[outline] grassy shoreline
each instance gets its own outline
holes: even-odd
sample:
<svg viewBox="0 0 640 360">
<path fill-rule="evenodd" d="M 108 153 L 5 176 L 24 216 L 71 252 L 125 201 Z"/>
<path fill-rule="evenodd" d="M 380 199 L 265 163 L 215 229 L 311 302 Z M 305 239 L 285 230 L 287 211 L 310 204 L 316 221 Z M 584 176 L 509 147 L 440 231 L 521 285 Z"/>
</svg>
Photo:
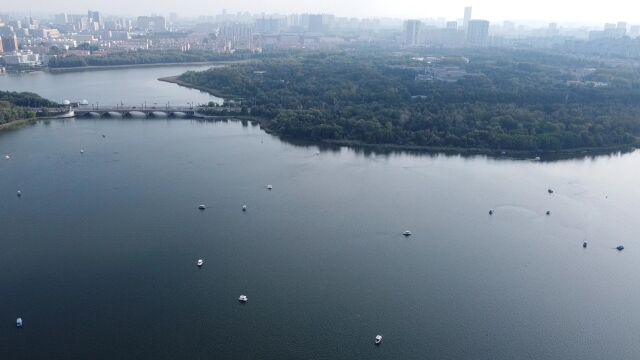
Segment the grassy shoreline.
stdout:
<svg viewBox="0 0 640 360">
<path fill-rule="evenodd" d="M 38 120 L 37 118 L 32 118 L 34 119 L 20 119 L 9 122 L 8 123 L 0 124 L 0 131 L 4 131 L 11 130 L 35 124 Z"/>
</svg>

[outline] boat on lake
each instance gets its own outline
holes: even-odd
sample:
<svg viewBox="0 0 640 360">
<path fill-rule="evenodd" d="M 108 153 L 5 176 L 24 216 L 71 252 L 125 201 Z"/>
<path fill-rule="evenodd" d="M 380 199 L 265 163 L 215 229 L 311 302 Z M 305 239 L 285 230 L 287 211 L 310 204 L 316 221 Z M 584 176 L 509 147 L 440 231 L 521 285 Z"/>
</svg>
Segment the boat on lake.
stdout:
<svg viewBox="0 0 640 360">
<path fill-rule="evenodd" d="M 375 342 L 375 345 L 379 345 L 381 343 L 383 339 L 382 335 L 376 335 L 374 342 Z"/>
</svg>

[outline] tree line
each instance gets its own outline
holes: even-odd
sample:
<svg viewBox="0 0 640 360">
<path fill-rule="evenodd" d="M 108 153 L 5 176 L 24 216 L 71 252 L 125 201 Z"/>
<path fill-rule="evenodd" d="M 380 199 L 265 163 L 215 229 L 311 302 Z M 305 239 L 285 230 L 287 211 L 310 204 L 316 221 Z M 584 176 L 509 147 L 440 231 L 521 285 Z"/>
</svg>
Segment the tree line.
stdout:
<svg viewBox="0 0 640 360">
<path fill-rule="evenodd" d="M 26 119 L 32 119 L 36 117 L 37 108 L 44 107 L 54 107 L 58 105 L 33 93 L 25 92 L 16 92 L 0 91 L 0 125 L 17 120 Z"/>
<path fill-rule="evenodd" d="M 180 78 L 184 82 L 213 89 L 220 93 L 239 98 L 251 109 L 251 114 L 265 118 L 270 129 L 284 136 L 297 139 L 342 141 L 405 146 L 446 147 L 535 151 L 547 151 L 636 145 L 640 132 L 640 77 L 635 70 L 600 69 L 579 80 L 607 80 L 606 86 L 571 86 L 571 81 L 576 80 L 575 69 L 596 65 L 577 59 L 532 52 L 481 50 L 474 54 L 466 54 L 470 61 L 456 64 L 467 75 L 456 81 L 420 81 L 418 75 L 434 67 L 451 65 L 442 59 L 443 64 L 434 64 L 415 59 L 415 54 L 378 55 L 369 53 L 364 56 L 356 52 L 321 53 L 307 54 L 182 74 Z"/>
<path fill-rule="evenodd" d="M 93 66 L 108 66 L 129 65 L 152 64 L 175 63 L 188 63 L 222 61 L 232 61 L 263 57 L 268 56 L 278 56 L 277 54 L 263 55 L 255 55 L 249 52 L 239 52 L 232 54 L 222 54 L 197 50 L 187 51 L 170 50 L 162 51 L 150 50 L 141 51 L 119 52 L 102 55 L 78 56 L 57 56 L 49 61 L 48 66 L 52 68 L 69 68 Z"/>
</svg>

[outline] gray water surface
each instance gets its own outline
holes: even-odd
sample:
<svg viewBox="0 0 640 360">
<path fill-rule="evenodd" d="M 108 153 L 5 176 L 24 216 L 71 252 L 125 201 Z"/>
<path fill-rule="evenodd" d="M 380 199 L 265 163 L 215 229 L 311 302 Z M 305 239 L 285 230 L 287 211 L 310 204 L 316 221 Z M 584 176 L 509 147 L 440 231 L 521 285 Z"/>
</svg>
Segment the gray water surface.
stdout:
<svg viewBox="0 0 640 360">
<path fill-rule="evenodd" d="M 289 144 L 263 132 L 258 126 L 237 122 L 201 122 L 183 119 L 82 119 L 45 122 L 0 135 L 0 359 L 621 359 L 640 359 L 640 250 L 638 212 L 640 201 L 640 152 L 553 162 L 513 161 L 483 157 L 401 154 L 376 155 L 347 148 L 328 150 Z M 372 344 L 376 333 L 385 336 L 381 347 Z M 240 293 L 249 296 L 248 304 L 237 303 Z M 14 326 L 18 315 L 25 321 L 22 330 Z M 206 260 L 201 270 L 194 265 L 198 257 Z M 414 234 L 407 239 L 400 234 L 407 228 Z M 206 211 L 197 210 L 199 204 L 209 205 Z"/>
<path fill-rule="evenodd" d="M 151 107 L 155 102 L 158 106 L 171 105 L 203 104 L 212 101 L 220 103 L 221 99 L 199 90 L 184 88 L 171 83 L 157 81 L 158 78 L 178 75 L 191 70 L 201 71 L 213 67 L 210 65 L 182 65 L 141 68 L 124 68 L 90 71 L 78 71 L 52 74 L 47 72 L 37 72 L 0 75 L 0 90 L 23 91 L 33 92 L 51 100 L 61 103 L 65 100 L 77 102 L 86 100 L 93 105 L 114 105 L 123 104 L 133 106 L 138 106 L 145 103 Z"/>
</svg>

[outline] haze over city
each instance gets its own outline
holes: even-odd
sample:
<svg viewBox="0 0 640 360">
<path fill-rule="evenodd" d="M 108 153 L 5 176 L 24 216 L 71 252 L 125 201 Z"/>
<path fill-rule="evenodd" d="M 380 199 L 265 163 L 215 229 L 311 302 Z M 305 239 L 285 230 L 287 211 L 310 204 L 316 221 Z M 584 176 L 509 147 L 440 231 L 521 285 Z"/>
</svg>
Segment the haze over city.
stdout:
<svg viewBox="0 0 640 360">
<path fill-rule="evenodd" d="M 388 17 L 411 18 L 416 17 L 433 18 L 444 17 L 450 19 L 460 18 L 460 9 L 465 6 L 473 6 L 477 17 L 494 21 L 513 20 L 542 21 L 551 21 L 567 23 L 591 23 L 618 21 L 636 21 L 640 10 L 640 4 L 633 1 L 616 0 L 604 2 L 598 2 L 574 0 L 564 1 L 543 0 L 537 1 L 529 0 L 521 1 L 488 0 L 474 1 L 454 0 L 445 2 L 401 0 L 391 2 L 383 0 L 354 0 L 350 1 L 330 0 L 323 1 L 303 0 L 285 0 L 263 1 L 240 0 L 231 2 L 200 0 L 185 0 L 178 3 L 172 0 L 137 0 L 133 1 L 121 0 L 70 0 L 62 2 L 34 0 L 25 0 L 18 2 L 8 2 L 3 5 L 3 11 L 28 12 L 82 12 L 88 8 L 101 9 L 108 14 L 123 15 L 176 12 L 184 16 L 215 14 L 227 8 L 230 12 L 275 13 L 331 13 L 339 16 L 360 17 Z"/>
</svg>

